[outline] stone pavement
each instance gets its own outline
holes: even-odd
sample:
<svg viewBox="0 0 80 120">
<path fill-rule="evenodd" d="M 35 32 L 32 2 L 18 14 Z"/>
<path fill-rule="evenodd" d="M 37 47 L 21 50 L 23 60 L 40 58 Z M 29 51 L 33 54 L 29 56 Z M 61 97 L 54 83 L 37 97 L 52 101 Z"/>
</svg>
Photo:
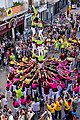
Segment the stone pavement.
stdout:
<svg viewBox="0 0 80 120">
<path fill-rule="evenodd" d="M 5 94 L 5 89 L 7 78 L 7 71 L 6 71 L 3 69 L 2 73 L 0 70 L 0 94 Z M 8 94 L 8 107 L 13 110 L 12 100 L 10 98 Z"/>
</svg>

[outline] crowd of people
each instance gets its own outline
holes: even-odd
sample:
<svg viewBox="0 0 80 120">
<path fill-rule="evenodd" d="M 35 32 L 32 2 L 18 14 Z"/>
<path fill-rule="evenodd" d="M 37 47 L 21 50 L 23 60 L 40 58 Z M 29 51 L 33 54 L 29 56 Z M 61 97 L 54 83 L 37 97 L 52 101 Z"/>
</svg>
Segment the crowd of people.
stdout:
<svg viewBox="0 0 80 120">
<path fill-rule="evenodd" d="M 7 41 L 6 37 L 4 37 L 4 41 L 0 44 L 0 65 L 3 65 L 8 72 L 6 86 L 5 94 L 1 94 L 0 97 L 0 119 L 3 120 L 59 120 L 76 120 L 77 118 L 77 109 L 76 107 L 79 102 L 80 105 L 80 39 L 76 39 L 76 34 L 78 29 L 76 29 L 75 21 L 74 20 L 70 22 L 70 21 L 66 19 L 65 15 L 61 15 L 63 16 L 59 19 L 59 21 L 56 19 L 54 24 L 48 24 L 42 23 L 39 17 L 38 16 L 37 12 L 34 7 L 33 9 L 34 11 L 32 17 L 32 25 L 31 29 L 33 33 L 24 40 L 24 35 L 20 36 L 20 34 L 17 34 L 17 38 L 15 42 L 15 48 L 13 45 L 11 41 L 11 36 Z M 12 104 L 12 108 L 11 110 L 8 106 L 8 100 L 10 97 Z M 77 15 L 76 19 L 79 16 Z M 55 56 L 56 54 L 57 58 Z"/>
</svg>

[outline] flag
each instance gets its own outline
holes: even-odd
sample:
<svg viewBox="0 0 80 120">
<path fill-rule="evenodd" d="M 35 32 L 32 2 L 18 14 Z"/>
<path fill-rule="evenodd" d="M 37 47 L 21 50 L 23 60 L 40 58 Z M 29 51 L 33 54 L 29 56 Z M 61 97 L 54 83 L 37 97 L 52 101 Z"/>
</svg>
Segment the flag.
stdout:
<svg viewBox="0 0 80 120">
<path fill-rule="evenodd" d="M 7 16 L 11 16 L 12 14 L 12 8 L 9 8 L 6 10 Z"/>
</svg>

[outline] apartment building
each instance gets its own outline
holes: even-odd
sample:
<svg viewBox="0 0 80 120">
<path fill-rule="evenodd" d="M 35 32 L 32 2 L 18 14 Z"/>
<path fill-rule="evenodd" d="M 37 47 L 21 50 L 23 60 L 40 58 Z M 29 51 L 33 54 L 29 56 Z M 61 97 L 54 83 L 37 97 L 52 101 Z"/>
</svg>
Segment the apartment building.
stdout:
<svg viewBox="0 0 80 120">
<path fill-rule="evenodd" d="M 59 12 L 59 9 L 64 8 L 62 7 L 66 6 L 67 2 L 67 0 L 38 0 L 39 2 L 39 6 L 38 10 L 40 17 L 42 21 L 50 19 L 50 18 Z"/>
</svg>

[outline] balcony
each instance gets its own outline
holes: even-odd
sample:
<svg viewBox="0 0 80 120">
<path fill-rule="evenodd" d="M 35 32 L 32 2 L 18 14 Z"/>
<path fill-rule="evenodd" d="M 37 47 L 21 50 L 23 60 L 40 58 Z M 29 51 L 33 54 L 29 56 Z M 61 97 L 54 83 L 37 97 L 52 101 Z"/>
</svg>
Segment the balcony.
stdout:
<svg viewBox="0 0 80 120">
<path fill-rule="evenodd" d="M 12 17 L 16 17 L 14 16 L 22 14 L 28 11 L 28 3 L 24 3 L 22 4 L 17 6 L 13 6 L 11 9 L 12 14 L 9 16 L 7 14 L 6 9 L 2 8 L 0 8 L 0 21 L 6 21 L 6 20 L 11 18 Z"/>
</svg>

